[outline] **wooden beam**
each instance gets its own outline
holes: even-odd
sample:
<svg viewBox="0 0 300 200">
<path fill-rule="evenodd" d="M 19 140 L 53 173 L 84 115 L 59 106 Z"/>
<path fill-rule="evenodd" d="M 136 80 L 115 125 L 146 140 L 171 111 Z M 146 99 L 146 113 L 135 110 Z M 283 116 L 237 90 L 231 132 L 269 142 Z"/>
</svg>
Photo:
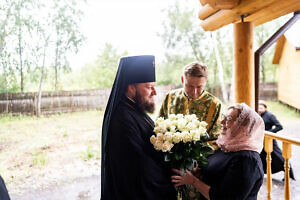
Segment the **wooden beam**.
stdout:
<svg viewBox="0 0 300 200">
<path fill-rule="evenodd" d="M 258 10 L 259 10 L 279 0 L 242 0 L 239 5 L 235 7 L 231 10 L 221 10 L 210 16 L 204 20 L 200 24 L 204 30 L 209 31 L 213 31 L 231 23 L 234 23 L 241 20 L 241 16 L 245 14 L 250 15 Z"/>
<path fill-rule="evenodd" d="M 245 18 L 245 21 L 250 21 L 254 22 L 255 27 L 256 26 L 267 22 L 277 18 L 279 17 L 295 11 L 300 10 L 300 1 L 298 0 L 279 0 L 269 5 L 264 8 L 259 10 L 251 15 Z"/>
<path fill-rule="evenodd" d="M 279 64 L 281 56 L 282 56 L 283 47 L 285 42 L 285 37 L 283 34 L 277 41 L 276 47 L 273 59 L 272 64 Z"/>
<path fill-rule="evenodd" d="M 203 8 L 201 8 L 198 14 L 199 19 L 202 20 L 203 20 L 213 14 L 218 11 L 218 9 L 212 8 L 209 4 L 205 4 Z"/>
<path fill-rule="evenodd" d="M 234 24 L 234 74 L 235 102 L 240 103 L 244 102 L 254 109 L 255 106 L 255 94 L 254 87 L 255 83 L 254 76 L 254 63 L 253 42 L 253 38 L 254 26 L 252 22 L 246 22 Z"/>
<path fill-rule="evenodd" d="M 212 8 L 217 9 L 231 9 L 235 7 L 239 4 L 240 0 L 207 0 L 207 2 Z"/>
<path fill-rule="evenodd" d="M 207 4 L 207 0 L 199 0 L 202 6 L 205 6 L 203 5 Z"/>
</svg>

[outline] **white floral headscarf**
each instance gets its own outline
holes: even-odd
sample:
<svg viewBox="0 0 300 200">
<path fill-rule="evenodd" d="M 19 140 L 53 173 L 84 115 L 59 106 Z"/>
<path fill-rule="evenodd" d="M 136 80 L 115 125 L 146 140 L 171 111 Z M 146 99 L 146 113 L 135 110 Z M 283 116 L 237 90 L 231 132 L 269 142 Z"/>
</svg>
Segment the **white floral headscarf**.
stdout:
<svg viewBox="0 0 300 200">
<path fill-rule="evenodd" d="M 255 151 L 259 153 L 261 152 L 263 147 L 264 132 L 265 126 L 264 128 L 264 123 L 261 117 L 252 109 L 247 105 L 245 103 L 242 103 L 228 108 L 231 109 L 237 109 L 241 111 L 237 118 L 235 120 L 232 126 L 226 130 L 226 134 L 220 134 L 216 142 L 221 149 L 226 152 L 234 152 L 244 150 L 250 150 Z"/>
</svg>

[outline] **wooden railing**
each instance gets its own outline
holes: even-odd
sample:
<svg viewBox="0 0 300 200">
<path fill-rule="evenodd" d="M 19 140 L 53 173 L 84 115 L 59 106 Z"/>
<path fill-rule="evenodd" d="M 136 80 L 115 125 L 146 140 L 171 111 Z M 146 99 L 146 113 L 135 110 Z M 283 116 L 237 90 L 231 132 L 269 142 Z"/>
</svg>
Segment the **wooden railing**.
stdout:
<svg viewBox="0 0 300 200">
<path fill-rule="evenodd" d="M 271 190 L 272 186 L 271 171 L 271 153 L 273 150 L 273 139 L 279 140 L 282 141 L 282 155 L 285 160 L 284 169 L 285 169 L 285 173 L 284 192 L 285 200 L 290 200 L 290 179 L 289 172 L 290 168 L 289 163 L 289 159 L 291 158 L 292 154 L 291 145 L 296 145 L 300 146 L 300 140 L 290 138 L 286 137 L 280 136 L 276 134 L 266 131 L 265 134 L 264 144 L 264 148 L 267 154 L 266 158 L 267 168 L 267 183 L 266 181 L 267 189 L 267 200 L 271 200 Z"/>
</svg>

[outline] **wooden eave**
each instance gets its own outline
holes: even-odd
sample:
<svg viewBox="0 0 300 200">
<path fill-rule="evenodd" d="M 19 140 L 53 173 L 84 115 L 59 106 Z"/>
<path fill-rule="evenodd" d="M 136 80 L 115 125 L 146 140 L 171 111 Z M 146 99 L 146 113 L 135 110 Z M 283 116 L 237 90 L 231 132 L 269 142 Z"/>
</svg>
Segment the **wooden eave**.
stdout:
<svg viewBox="0 0 300 200">
<path fill-rule="evenodd" d="M 282 35 L 277 41 L 277 42 L 274 55 L 272 63 L 275 64 L 279 64 L 279 63 L 282 53 L 285 41 L 286 41 L 286 39 L 284 35 Z"/>
<path fill-rule="evenodd" d="M 277 41 L 274 55 L 272 63 L 275 64 L 279 64 L 283 51 L 284 46 L 285 42 L 287 42 L 288 41 L 295 50 L 295 51 L 299 51 L 300 49 L 300 47 L 295 46 L 284 36 L 286 35 L 282 35 Z"/>
<path fill-rule="evenodd" d="M 300 10 L 300 0 L 222 0 L 199 0 L 203 7 L 199 11 L 199 19 L 202 20 L 200 24 L 205 31 L 213 31 L 218 29 L 228 24 L 241 22 L 241 16 L 244 16 L 244 22 L 253 22 L 255 26 L 262 24 L 284 15 Z"/>
</svg>

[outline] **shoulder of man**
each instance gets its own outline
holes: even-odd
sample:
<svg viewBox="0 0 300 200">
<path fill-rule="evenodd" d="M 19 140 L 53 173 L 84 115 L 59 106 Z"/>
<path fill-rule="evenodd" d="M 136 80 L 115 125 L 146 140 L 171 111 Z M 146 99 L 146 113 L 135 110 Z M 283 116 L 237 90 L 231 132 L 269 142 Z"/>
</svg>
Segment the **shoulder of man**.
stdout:
<svg viewBox="0 0 300 200">
<path fill-rule="evenodd" d="M 179 89 L 174 89 L 168 92 L 167 95 L 172 96 L 178 96 L 184 94 L 184 92 L 183 88 L 177 88 Z"/>
<path fill-rule="evenodd" d="M 134 121 L 134 118 L 138 116 L 138 112 L 135 108 L 128 104 L 127 106 L 126 103 L 122 102 L 120 102 L 120 103 L 116 108 L 112 117 L 112 121 L 116 122 L 125 121 L 127 122 Z"/>
<path fill-rule="evenodd" d="M 205 92 L 204 90 L 207 99 L 211 99 L 213 104 L 219 105 L 220 103 L 221 105 L 221 100 L 219 99 L 209 92 L 205 90 Z"/>
</svg>

